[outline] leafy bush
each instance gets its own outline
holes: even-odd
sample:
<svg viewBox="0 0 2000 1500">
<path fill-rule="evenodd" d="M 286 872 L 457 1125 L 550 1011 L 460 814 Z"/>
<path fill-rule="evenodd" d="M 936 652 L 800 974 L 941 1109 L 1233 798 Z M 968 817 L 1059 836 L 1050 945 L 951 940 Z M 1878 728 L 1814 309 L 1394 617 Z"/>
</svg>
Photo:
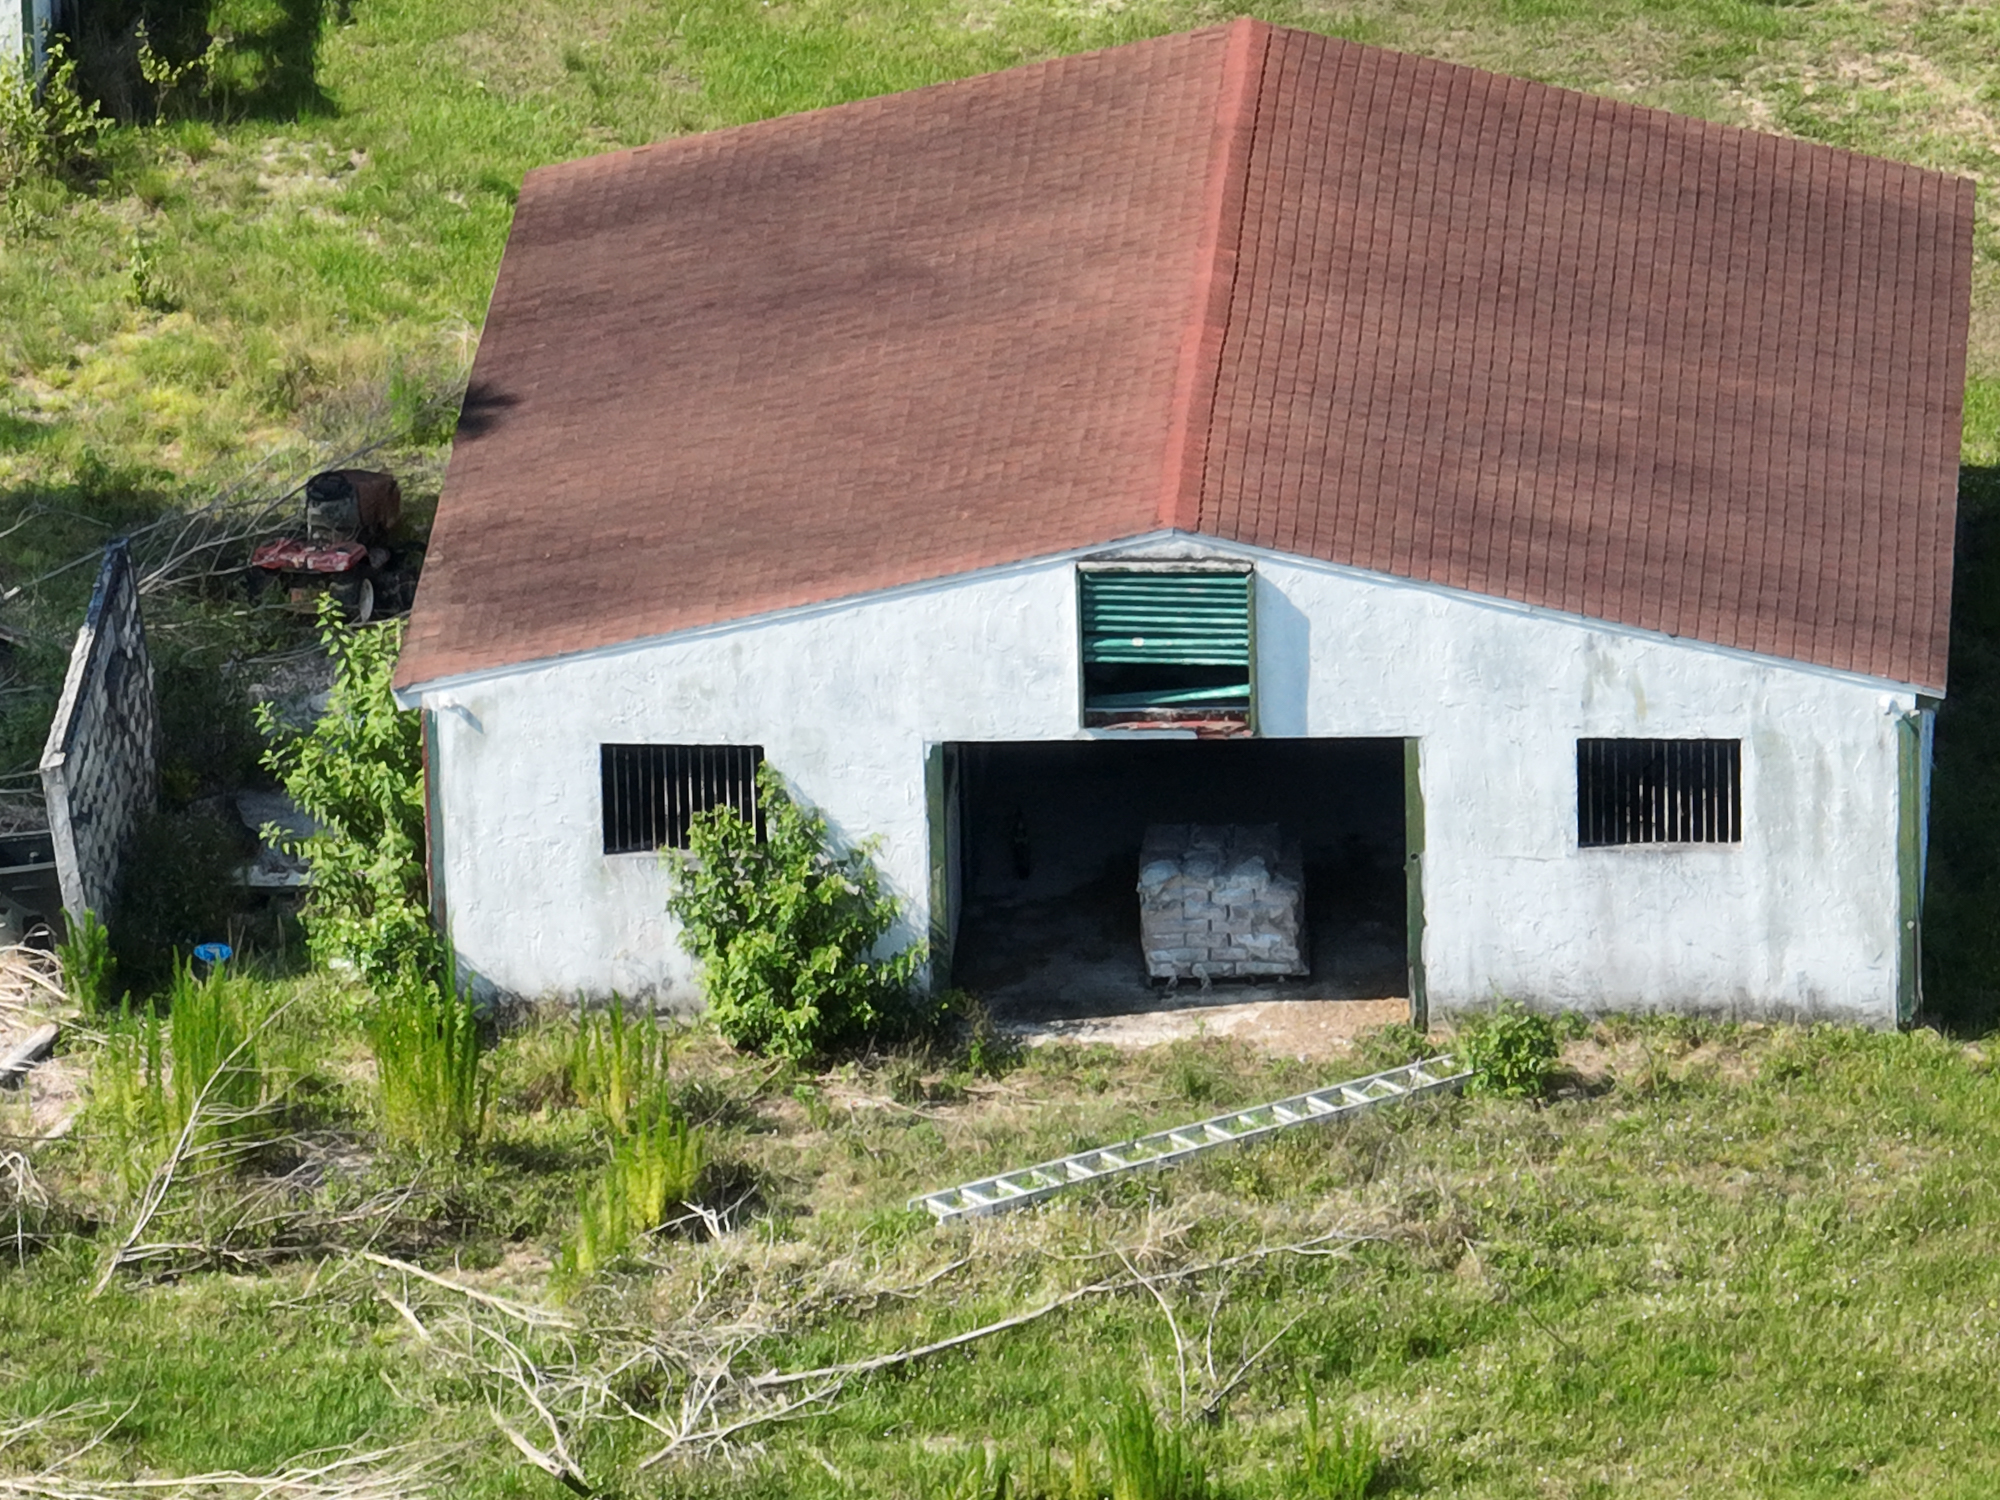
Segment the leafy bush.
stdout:
<svg viewBox="0 0 2000 1500">
<path fill-rule="evenodd" d="M 332 599 L 322 599 L 318 619 L 320 638 L 337 667 L 327 709 L 304 734 L 285 731 L 268 705 L 259 709 L 259 725 L 271 742 L 262 760 L 302 809 L 320 824 L 318 831 L 285 846 L 310 861 L 313 879 L 301 915 L 315 960 L 350 962 L 380 995 L 436 982 L 443 969 L 443 950 L 430 922 L 425 852 L 422 730 L 418 713 L 397 708 L 390 687 L 401 639 L 401 621 L 357 627 L 345 623 Z M 281 831 L 267 827 L 266 839 L 278 839 Z"/>
<path fill-rule="evenodd" d="M 69 924 L 68 933 L 56 950 L 65 990 L 70 1000 L 88 1014 L 107 1008 L 115 994 L 116 966 L 107 930 L 92 911 L 86 909 L 80 918 Z"/>
<path fill-rule="evenodd" d="M 764 765 L 756 778 L 766 837 L 731 807 L 720 807 L 694 818 L 688 858 L 669 853 L 673 886 L 668 908 L 682 924 L 685 942 L 700 964 L 710 1016 L 725 1037 L 739 1047 L 791 1058 L 803 1057 L 865 1032 L 891 1016 L 904 999 L 925 955 L 920 944 L 882 960 L 871 955 L 899 912 L 898 902 L 885 894 L 866 847 L 834 854 L 823 817 L 793 801 L 776 773 Z"/>
<path fill-rule="evenodd" d="M 663 1104 L 654 1104 L 634 1120 L 634 1129 L 614 1143 L 611 1157 L 598 1181 L 582 1195 L 576 1231 L 563 1249 L 558 1268 L 568 1277 L 587 1275 L 626 1252 L 637 1237 L 661 1226 L 669 1207 L 694 1200 L 709 1162 L 704 1133 L 690 1127 L 682 1114 Z"/>
<path fill-rule="evenodd" d="M 378 1094 L 384 1131 L 391 1142 L 429 1154 L 455 1152 L 477 1140 L 484 1128 L 490 1081 L 481 1063 L 477 1018 L 469 1000 L 457 991 L 454 975 L 448 972 L 443 984 L 422 976 L 399 977 L 380 993 L 367 1021 L 368 1038 L 377 1063 Z"/>
<path fill-rule="evenodd" d="M 36 179 L 73 184 L 87 179 L 96 168 L 98 142 L 107 122 L 94 102 L 83 99 L 75 85 L 76 66 L 58 39 L 50 44 L 41 78 L 34 81 L 12 66 L 12 59 L 0 59 L 0 203 L 10 202 L 15 188 Z"/>
<path fill-rule="evenodd" d="M 1110 1500 L 1208 1500 L 1213 1493 L 1201 1459 L 1177 1431 L 1162 1426 L 1149 1407 L 1135 1398 L 1128 1398 L 1105 1427 L 1104 1435 L 1108 1470 Z"/>
<path fill-rule="evenodd" d="M 1508 1000 L 1488 1015 L 1468 1021 L 1462 1039 L 1463 1057 L 1474 1073 L 1471 1086 L 1476 1092 L 1505 1097 L 1538 1097 L 1544 1090 L 1550 1068 L 1560 1051 L 1555 1024 L 1549 1017 L 1531 1012 L 1518 1001 Z"/>
<path fill-rule="evenodd" d="M 1300 1464 L 1287 1488 L 1287 1494 L 1299 1500 L 1362 1500 L 1381 1466 L 1381 1446 L 1372 1428 L 1364 1422 L 1343 1425 L 1329 1432 L 1322 1427 L 1317 1392 L 1309 1382 L 1305 1387 L 1306 1426 Z"/>
</svg>

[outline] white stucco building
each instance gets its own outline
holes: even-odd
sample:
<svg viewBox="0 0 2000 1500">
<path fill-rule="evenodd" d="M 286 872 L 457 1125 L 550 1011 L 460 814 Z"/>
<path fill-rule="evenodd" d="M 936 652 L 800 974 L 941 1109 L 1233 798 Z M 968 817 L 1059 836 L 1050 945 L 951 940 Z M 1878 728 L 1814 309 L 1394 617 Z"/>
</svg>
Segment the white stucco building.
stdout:
<svg viewBox="0 0 2000 1500">
<path fill-rule="evenodd" d="M 1246 22 L 531 173 L 492 304 L 397 682 L 429 732 L 434 899 L 467 966 L 509 992 L 699 996 L 665 909 L 671 851 L 692 811 L 747 800 L 751 767 L 766 761 L 847 840 L 879 839 L 878 863 L 935 975 L 1007 993 L 1143 987 L 1132 882 L 1143 829 L 1158 822 L 1274 825 L 1304 852 L 1314 972 L 1284 993 L 1408 993 L 1418 1015 L 1515 997 L 1552 1006 L 1903 1021 L 1916 1004 L 1930 722 L 1943 688 L 1972 217 L 1969 185 L 1916 170 Z"/>
</svg>

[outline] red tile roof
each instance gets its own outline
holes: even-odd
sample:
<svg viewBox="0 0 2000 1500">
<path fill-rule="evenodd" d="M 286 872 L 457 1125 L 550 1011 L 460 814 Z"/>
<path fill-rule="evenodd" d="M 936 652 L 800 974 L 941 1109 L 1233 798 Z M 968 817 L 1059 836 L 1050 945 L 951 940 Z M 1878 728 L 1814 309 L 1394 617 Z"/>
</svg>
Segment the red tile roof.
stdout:
<svg viewBox="0 0 2000 1500">
<path fill-rule="evenodd" d="M 1971 253 L 1972 184 L 1904 166 L 1242 20 L 1212 29 L 539 170 L 526 179 L 475 368 L 397 681 L 411 685 L 1175 528 L 1942 690 Z"/>
</svg>

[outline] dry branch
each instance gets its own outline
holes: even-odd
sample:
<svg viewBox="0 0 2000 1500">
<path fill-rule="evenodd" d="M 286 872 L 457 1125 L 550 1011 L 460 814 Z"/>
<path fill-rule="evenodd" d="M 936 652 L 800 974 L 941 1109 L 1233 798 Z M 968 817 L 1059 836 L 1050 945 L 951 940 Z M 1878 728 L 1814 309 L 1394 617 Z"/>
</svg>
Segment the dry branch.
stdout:
<svg viewBox="0 0 2000 1500">
<path fill-rule="evenodd" d="M 193 1098 L 187 1118 L 171 1152 L 149 1181 L 133 1225 L 122 1244 L 109 1258 L 91 1294 L 93 1298 L 101 1295 L 121 1267 L 147 1254 L 139 1239 L 158 1212 L 178 1172 L 194 1152 L 194 1140 L 211 1092 L 235 1065 L 238 1059 L 294 1002 L 288 1001 L 270 1011 L 249 1034 L 243 1037 L 218 1064 Z"/>
<path fill-rule="evenodd" d="M 1036 1321 L 1076 1302 L 1092 1296 L 1109 1296 L 1143 1288 L 1158 1297 L 1157 1283 L 1185 1280 L 1287 1254 L 1307 1255 L 1332 1253 L 1320 1248 L 1340 1240 L 1342 1249 L 1370 1238 L 1336 1230 L 1314 1238 L 1284 1245 L 1260 1247 L 1237 1255 L 1144 1275 L 1136 1272 L 1125 1278 L 1097 1282 L 1069 1291 L 1036 1308 L 930 1343 L 844 1364 L 793 1372 L 767 1372 L 744 1381 L 750 1389 L 766 1390 L 835 1377 L 844 1378 L 872 1373 L 935 1355 Z"/>
<path fill-rule="evenodd" d="M 415 1278 L 488 1307 L 518 1322 L 537 1327 L 559 1329 L 574 1329 L 573 1323 L 550 1310 L 518 1302 L 477 1289 L 404 1261 L 369 1250 L 355 1251 L 356 1257 Z"/>
<path fill-rule="evenodd" d="M 33 1438 L 47 1439 L 56 1429 L 85 1422 L 97 1424 L 97 1432 L 31 1473 L 0 1472 L 0 1500 L 110 1500 L 114 1497 L 148 1496 L 166 1500 L 205 1500 L 242 1495 L 254 1500 L 422 1500 L 431 1494 L 441 1453 L 422 1454 L 407 1446 L 329 1456 L 326 1451 L 302 1455 L 283 1471 L 260 1476 L 230 1470 L 189 1476 L 94 1480 L 74 1473 L 80 1461 L 105 1443 L 119 1428 L 137 1402 L 115 1413 L 109 1403 L 91 1402 L 55 1409 L 0 1427 L 0 1453 Z"/>
</svg>

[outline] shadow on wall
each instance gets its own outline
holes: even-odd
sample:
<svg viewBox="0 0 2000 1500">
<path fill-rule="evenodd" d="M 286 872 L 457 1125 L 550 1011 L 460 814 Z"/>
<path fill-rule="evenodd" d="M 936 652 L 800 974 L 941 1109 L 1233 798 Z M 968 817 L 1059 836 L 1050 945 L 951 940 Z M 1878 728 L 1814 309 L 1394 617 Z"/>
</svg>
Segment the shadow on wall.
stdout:
<svg viewBox="0 0 2000 1500">
<path fill-rule="evenodd" d="M 2000 467 L 1965 467 L 1961 472 L 1958 549 L 1952 611 L 1948 692 L 1937 726 L 1924 935 L 1924 987 L 1928 1016 L 1955 1034 L 1983 1034 L 2000 1025 Z"/>
</svg>

